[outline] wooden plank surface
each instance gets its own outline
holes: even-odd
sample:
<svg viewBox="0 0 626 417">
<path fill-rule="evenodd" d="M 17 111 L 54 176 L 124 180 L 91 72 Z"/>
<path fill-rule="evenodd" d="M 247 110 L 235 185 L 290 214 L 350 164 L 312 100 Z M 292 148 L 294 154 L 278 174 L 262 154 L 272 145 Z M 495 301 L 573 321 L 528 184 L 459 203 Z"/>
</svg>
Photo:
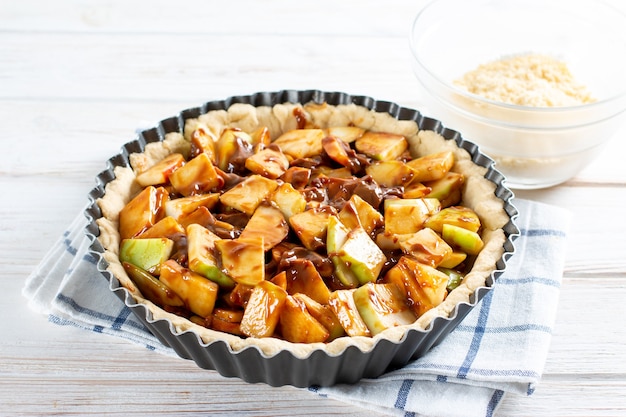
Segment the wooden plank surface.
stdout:
<svg viewBox="0 0 626 417">
<path fill-rule="evenodd" d="M 28 308 L 20 293 L 26 278 L 58 236 L 86 203 L 86 196 L 105 161 L 133 136 L 135 130 L 208 100 L 261 91 L 310 88 L 364 94 L 423 110 L 410 66 L 407 35 L 410 22 L 425 0 L 382 2 L 372 0 L 303 2 L 241 0 L 229 2 L 189 0 L 180 2 L 152 1 L 25 0 L 0 4 L 0 140 L 5 149 L 0 155 L 0 280 L 4 292 L 0 300 L 0 402 L 2 415 L 145 415 L 157 412 L 161 415 L 275 415 L 375 415 L 370 411 L 317 396 L 305 390 L 247 384 L 199 369 L 189 361 L 166 357 L 111 337 L 54 325 Z M 626 416 L 626 340 L 622 322 L 626 312 L 626 225 L 623 208 L 626 204 L 625 126 L 608 145 L 604 153 L 574 179 L 554 189 L 516 192 L 517 196 L 566 207 L 574 213 L 555 330 L 543 380 L 532 397 L 506 396 L 498 416 Z M 619 0 L 612 1 L 618 8 L 626 9 Z"/>
</svg>

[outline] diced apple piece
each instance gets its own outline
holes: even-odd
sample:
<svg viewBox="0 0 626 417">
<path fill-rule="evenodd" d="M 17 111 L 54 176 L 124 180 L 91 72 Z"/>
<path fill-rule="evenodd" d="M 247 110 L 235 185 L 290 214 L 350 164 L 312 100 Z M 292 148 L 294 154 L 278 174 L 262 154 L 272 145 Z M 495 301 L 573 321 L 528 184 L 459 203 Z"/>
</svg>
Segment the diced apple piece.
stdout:
<svg viewBox="0 0 626 417">
<path fill-rule="evenodd" d="M 306 307 L 305 303 L 298 299 L 288 295 L 285 301 L 280 318 L 280 328 L 281 336 L 286 340 L 293 343 L 308 343 L 325 342 L 329 337 L 329 331 L 317 320 L 310 314 Z"/>
<path fill-rule="evenodd" d="M 306 295 L 301 293 L 292 295 L 294 299 L 297 299 L 305 304 L 307 309 L 310 314 L 328 330 L 329 334 L 327 341 L 331 341 L 337 338 L 345 335 L 345 331 L 330 307 L 327 305 L 322 305 Z"/>
<path fill-rule="evenodd" d="M 430 187 L 428 187 L 421 183 L 416 181 L 412 181 L 412 182 L 404 186 L 404 191 L 402 197 L 406 199 L 422 198 L 425 197 L 432 191 Z"/>
<path fill-rule="evenodd" d="M 294 215 L 288 219 L 292 229 L 306 248 L 310 250 L 315 250 L 324 246 L 327 230 L 328 220 L 331 214 L 328 210 L 313 208 Z"/>
<path fill-rule="evenodd" d="M 286 270 L 286 275 L 287 293 L 292 294 L 302 293 L 322 304 L 328 304 L 328 300 L 330 295 L 330 291 L 326 284 L 313 264 L 310 260 L 302 258 L 297 258 L 290 262 L 288 270 Z"/>
<path fill-rule="evenodd" d="M 270 281 L 276 285 L 286 290 L 287 290 L 287 278 L 286 271 L 283 270 L 271 278 Z"/>
<path fill-rule="evenodd" d="M 452 268 L 456 267 L 462 263 L 467 258 L 467 254 L 463 252 L 453 250 L 453 251 L 446 256 L 441 262 L 437 268 Z"/>
<path fill-rule="evenodd" d="M 437 180 L 443 178 L 450 170 L 454 164 L 455 161 L 453 152 L 449 151 L 445 151 L 424 156 L 412 160 L 406 163 L 415 171 L 414 181 L 423 182 Z"/>
<path fill-rule="evenodd" d="M 193 158 L 202 153 L 206 153 L 211 161 L 212 163 L 216 163 L 215 143 L 217 139 L 213 133 L 209 130 L 203 127 L 199 127 L 192 132 L 190 140 L 191 146 L 190 156 Z"/>
<path fill-rule="evenodd" d="M 215 216 L 211 213 L 207 207 L 203 206 L 199 206 L 194 210 L 190 213 L 186 213 L 179 216 L 178 221 L 181 226 L 186 229 L 190 224 L 198 224 L 207 227 L 216 223 Z M 232 229 L 233 227 L 231 224 L 230 226 Z"/>
<path fill-rule="evenodd" d="M 425 223 L 425 227 L 429 227 L 439 233 L 441 233 L 444 224 L 451 224 L 471 231 L 476 232 L 480 229 L 481 223 L 479 217 L 472 209 L 461 206 L 451 206 L 443 209 L 429 218 Z"/>
<path fill-rule="evenodd" d="M 404 253 L 412 256 L 421 263 L 428 265 L 434 268 L 438 267 L 442 261 L 452 254 L 453 250 L 436 232 L 429 228 L 425 228 L 413 234 L 410 238 L 400 242 L 400 246 Z"/>
<path fill-rule="evenodd" d="M 137 236 L 144 239 L 147 238 L 159 238 L 163 237 L 174 240 L 185 234 L 185 229 L 174 218 L 170 216 L 166 216 L 144 232 Z"/>
<path fill-rule="evenodd" d="M 169 176 L 170 182 L 177 191 L 184 196 L 188 196 L 202 194 L 212 191 L 216 191 L 222 188 L 224 184 L 224 180 L 216 171 L 213 164 L 210 159 L 209 155 L 205 153 L 201 153 L 181 167 L 177 169 Z"/>
<path fill-rule="evenodd" d="M 119 217 L 119 231 L 122 239 L 133 238 L 148 229 L 161 220 L 164 214 L 164 207 L 169 197 L 168 192 L 162 187 L 148 186 L 130 201 L 125 206 L 120 212 Z"/>
<path fill-rule="evenodd" d="M 445 241 L 453 247 L 458 248 L 462 251 L 470 255 L 477 255 L 482 249 L 484 244 L 479 234 L 470 230 L 464 229 L 464 228 L 449 224 L 444 224 L 442 230 L 442 236 Z"/>
<path fill-rule="evenodd" d="M 265 254 L 263 241 L 262 237 L 251 239 L 224 239 L 215 241 L 215 245 L 221 257 L 221 263 L 223 272 L 229 276 L 235 281 L 240 284 L 253 285 L 257 284 L 265 279 Z"/>
<path fill-rule="evenodd" d="M 354 157 L 354 151 L 345 143 L 336 137 L 328 136 L 322 139 L 322 144 L 324 151 L 328 157 L 343 167 L 349 168 L 350 172 L 357 172 L 361 166 L 356 159 L 350 157 L 350 152 Z"/>
<path fill-rule="evenodd" d="M 408 306 L 405 294 L 398 286 L 391 284 L 380 284 L 368 283 L 355 290 L 353 295 L 355 304 L 360 315 L 373 336 L 389 328 L 413 323 L 416 319 L 414 312 Z"/>
<path fill-rule="evenodd" d="M 329 306 L 342 326 L 348 336 L 352 337 L 359 336 L 371 336 L 371 332 L 361 317 L 354 300 L 353 296 L 355 289 L 349 289 L 347 290 L 337 290 L 332 292 L 329 301 Z"/>
<path fill-rule="evenodd" d="M 252 154 L 252 139 L 249 134 L 238 129 L 234 128 L 225 128 L 222 132 L 215 145 L 216 155 L 216 166 L 223 171 L 232 173 L 233 169 L 231 158 L 238 152 L 244 150 L 245 153 Z"/>
<path fill-rule="evenodd" d="M 292 166 L 286 170 L 286 172 L 280 177 L 284 182 L 292 185 L 294 189 L 298 190 L 303 188 L 307 186 L 311 177 L 311 169 L 303 167 L 296 166 Z"/>
<path fill-rule="evenodd" d="M 121 262 L 127 262 L 145 270 L 152 274 L 159 275 L 161 264 L 169 258 L 175 242 L 167 238 L 131 238 L 122 240 L 120 247 L 119 257 Z"/>
<path fill-rule="evenodd" d="M 260 144 L 266 146 L 271 143 L 271 135 L 268 127 L 262 126 L 249 133 L 250 138 L 252 145 L 256 145 Z"/>
<path fill-rule="evenodd" d="M 384 282 L 396 285 L 407 294 L 407 298 L 410 306 L 418 317 L 439 304 L 443 301 L 447 293 L 446 288 L 448 281 L 448 276 L 434 268 L 420 263 L 411 257 L 407 256 L 402 256 L 396 265 L 391 268 L 384 277 Z"/>
<path fill-rule="evenodd" d="M 225 205 L 247 214 L 251 216 L 259 205 L 271 195 L 278 186 L 277 182 L 259 175 L 253 174 L 220 196 L 220 201 Z"/>
<path fill-rule="evenodd" d="M 233 289 L 228 295 L 226 299 L 229 305 L 234 306 L 245 308 L 251 295 L 254 288 L 254 285 L 239 284 L 238 282 Z"/>
<path fill-rule="evenodd" d="M 434 198 L 439 200 L 443 208 L 455 205 L 459 203 L 461 198 L 461 192 L 464 182 L 464 175 L 450 171 L 445 176 L 440 179 L 423 183 L 427 186 L 431 188 L 431 192 L 426 196 L 429 198 Z"/>
<path fill-rule="evenodd" d="M 353 194 L 348 202 L 344 206 L 338 215 L 343 224 L 349 229 L 361 226 L 369 234 L 384 224 L 384 219 L 382 214 L 359 196 L 357 194 Z"/>
<path fill-rule="evenodd" d="M 243 317 L 243 310 L 236 310 L 221 308 L 215 308 L 212 315 L 210 327 L 215 330 L 224 332 L 240 336 L 244 336 L 243 332 L 241 331 L 240 324 Z"/>
<path fill-rule="evenodd" d="M 359 138 L 355 142 L 355 146 L 358 152 L 365 154 L 376 160 L 384 161 L 395 160 L 407 150 L 408 144 L 404 136 L 391 133 L 367 131 Z"/>
<path fill-rule="evenodd" d="M 175 153 L 168 156 L 143 172 L 138 175 L 136 179 L 139 184 L 143 187 L 151 185 L 158 185 L 167 183 L 170 175 L 173 171 L 182 166 L 185 162 L 183 155 L 179 153 Z"/>
<path fill-rule="evenodd" d="M 363 228 L 359 227 L 349 231 L 346 240 L 337 253 L 341 261 L 347 264 L 361 285 L 370 282 L 376 281 L 387 259 L 382 251 L 370 237 Z"/>
<path fill-rule="evenodd" d="M 241 233 L 240 238 L 255 238 L 262 237 L 265 251 L 269 250 L 286 238 L 289 232 L 289 227 L 281 211 L 277 208 L 268 204 L 261 204 L 256 209 Z"/>
<path fill-rule="evenodd" d="M 184 307 L 184 302 L 175 292 L 148 272 L 130 263 L 122 261 L 123 268 L 135 284 L 144 297 L 149 300 L 162 307 Z"/>
<path fill-rule="evenodd" d="M 160 280 L 177 294 L 184 302 L 189 311 L 197 315 L 205 318 L 211 315 L 214 308 L 218 293 L 219 285 L 188 269 L 183 267 L 175 261 L 170 259 L 162 264 L 161 271 Z"/>
<path fill-rule="evenodd" d="M 323 129 L 325 135 L 335 137 L 341 140 L 346 143 L 351 143 L 360 137 L 365 133 L 365 129 L 354 126 L 334 126 Z"/>
<path fill-rule="evenodd" d="M 448 276 L 447 291 L 451 291 L 457 288 L 462 282 L 464 278 L 463 274 L 459 272 L 449 268 L 444 268 L 440 267 L 439 270 Z"/>
<path fill-rule="evenodd" d="M 414 233 L 422 229 L 425 221 L 431 214 L 431 209 L 423 199 L 388 199 L 384 201 L 384 215 L 385 231 L 389 233 L 400 234 L 409 234 Z"/>
<path fill-rule="evenodd" d="M 271 199 L 277 206 L 287 220 L 296 214 L 301 213 L 306 209 L 306 200 L 302 194 L 289 183 L 286 182 L 279 185 L 273 193 Z"/>
<path fill-rule="evenodd" d="M 285 155 L 279 150 L 271 148 L 265 148 L 247 158 L 245 162 L 245 167 L 252 172 L 256 174 L 261 175 L 267 178 L 274 179 L 279 178 L 289 167 L 289 161 Z"/>
<path fill-rule="evenodd" d="M 234 288 L 236 282 L 227 275 L 223 273 L 217 264 L 215 242 L 220 239 L 219 237 L 204 227 L 198 224 L 190 224 L 187 228 L 188 260 L 189 268 L 193 271 L 217 283 L 220 287 L 228 290 Z"/>
<path fill-rule="evenodd" d="M 269 281 L 260 281 L 254 288 L 247 303 L 240 326 L 241 331 L 247 336 L 260 338 L 265 337 L 269 337 L 273 335 L 280 318 L 287 296 L 287 292 Z"/>
<path fill-rule="evenodd" d="M 165 204 L 165 214 L 173 218 L 178 221 L 182 221 L 184 217 L 192 213 L 202 206 L 210 210 L 215 207 L 215 206 L 219 200 L 220 195 L 217 193 L 213 193 L 209 194 L 202 194 L 174 199 L 168 200 Z"/>
<path fill-rule="evenodd" d="M 384 231 L 377 234 L 375 238 L 376 243 L 382 250 L 386 251 L 401 250 L 401 243 L 406 240 L 413 236 L 413 234 L 397 234 Z"/>
<path fill-rule="evenodd" d="M 386 187 L 390 187 L 403 186 L 410 183 L 414 176 L 413 169 L 403 162 L 398 160 L 384 160 L 374 162 L 366 167 L 366 174 L 369 175 L 379 184 Z"/>
<path fill-rule="evenodd" d="M 273 141 L 274 144 L 279 146 L 282 152 L 290 156 L 295 159 L 304 158 L 320 155 L 323 149 L 322 144 L 322 140 L 325 136 L 324 131 L 320 129 L 296 129 L 285 132 Z"/>
<path fill-rule="evenodd" d="M 354 288 L 359 285 L 359 281 L 348 265 L 340 258 L 339 251 L 347 239 L 350 230 L 335 216 L 331 216 L 328 221 L 327 236 L 326 242 L 327 248 L 327 253 L 334 266 L 334 275 L 346 288 Z"/>
</svg>

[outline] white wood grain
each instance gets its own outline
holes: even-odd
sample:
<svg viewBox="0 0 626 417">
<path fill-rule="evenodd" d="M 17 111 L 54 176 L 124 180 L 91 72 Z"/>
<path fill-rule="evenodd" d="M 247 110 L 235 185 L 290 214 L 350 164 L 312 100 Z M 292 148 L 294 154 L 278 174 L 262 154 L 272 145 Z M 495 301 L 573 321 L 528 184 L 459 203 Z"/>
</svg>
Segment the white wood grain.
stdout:
<svg viewBox="0 0 626 417">
<path fill-rule="evenodd" d="M 25 280 L 53 242 L 86 203 L 86 195 L 106 160 L 134 135 L 135 130 L 211 99 L 285 88 L 335 90 L 368 95 L 424 110 L 410 66 L 407 35 L 413 15 L 427 2 L 423 0 L 399 0 L 389 3 L 367 0 L 301 2 L 240 0 L 227 2 L 191 0 L 178 1 L 59 0 L 0 2 L 0 139 L 4 151 L 0 155 L 0 281 L 4 293 L 0 300 L 0 394 L 1 414 L 9 416 L 78 415 L 292 415 L 371 415 L 375 413 L 289 387 L 275 388 L 223 378 L 214 372 L 199 369 L 191 362 L 156 354 L 118 339 L 73 328 L 51 325 L 43 316 L 29 309 L 20 293 Z M 507 395 L 497 416 L 626 416 L 626 337 L 621 329 L 626 310 L 626 225 L 623 208 L 626 203 L 625 126 L 611 141 L 602 155 L 573 180 L 552 189 L 515 192 L 519 196 L 568 208 L 574 214 L 552 344 L 542 381 L 532 397 Z M 621 0 L 609 1 L 623 12 L 626 8 Z"/>
</svg>

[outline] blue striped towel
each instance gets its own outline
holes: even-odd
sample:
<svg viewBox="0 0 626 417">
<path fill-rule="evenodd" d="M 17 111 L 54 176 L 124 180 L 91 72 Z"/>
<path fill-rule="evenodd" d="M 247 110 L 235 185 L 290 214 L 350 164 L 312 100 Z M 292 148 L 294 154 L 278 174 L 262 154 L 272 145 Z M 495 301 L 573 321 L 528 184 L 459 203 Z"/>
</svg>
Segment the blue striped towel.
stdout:
<svg viewBox="0 0 626 417">
<path fill-rule="evenodd" d="M 513 202 L 521 213 L 517 222 L 522 234 L 516 241 L 516 254 L 509 260 L 506 272 L 499 279 L 496 285 L 445 340 L 420 359 L 374 380 L 364 380 L 354 385 L 340 385 L 328 388 L 310 387 L 311 392 L 391 415 L 406 416 L 493 416 L 505 393 L 531 395 L 541 378 L 548 351 L 556 313 L 565 255 L 566 234 L 571 213 L 551 205 L 517 199 Z M 31 308 L 46 314 L 51 322 L 62 325 L 69 325 L 124 338 L 166 355 L 176 355 L 169 347 L 164 346 L 133 316 L 128 308 L 109 291 L 107 281 L 96 271 L 93 258 L 87 253 L 88 241 L 84 234 L 85 221 L 81 214 L 70 226 L 27 280 L 23 293 L 30 301 Z"/>
</svg>

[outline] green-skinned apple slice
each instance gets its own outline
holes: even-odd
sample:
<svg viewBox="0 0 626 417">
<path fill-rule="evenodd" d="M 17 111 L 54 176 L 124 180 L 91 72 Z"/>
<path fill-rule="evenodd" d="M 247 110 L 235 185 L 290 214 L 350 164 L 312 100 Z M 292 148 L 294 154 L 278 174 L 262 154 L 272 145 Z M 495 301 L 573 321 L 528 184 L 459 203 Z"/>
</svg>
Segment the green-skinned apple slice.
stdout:
<svg viewBox="0 0 626 417">
<path fill-rule="evenodd" d="M 168 306 L 177 308 L 184 307 L 185 303 L 175 292 L 162 282 L 157 279 L 148 272 L 128 262 L 122 262 L 123 267 L 144 297 L 162 307 Z"/>
<path fill-rule="evenodd" d="M 330 216 L 328 222 L 327 237 L 326 241 L 327 253 L 333 264 L 336 278 L 347 288 L 354 288 L 359 285 L 359 281 L 348 265 L 339 256 L 339 251 L 347 239 L 349 230 L 336 216 Z"/>
<path fill-rule="evenodd" d="M 241 332 L 250 337 L 257 337 L 259 338 L 272 336 L 279 322 L 283 307 L 288 294 L 285 290 L 269 281 L 260 281 L 254 288 L 247 303 L 240 326 Z"/>
<path fill-rule="evenodd" d="M 462 251 L 470 255 L 477 255 L 483 248 L 484 244 L 479 234 L 470 230 L 464 229 L 464 228 L 449 224 L 444 224 L 442 228 L 442 236 L 445 241 L 453 247 L 459 248 Z"/>
<path fill-rule="evenodd" d="M 120 261 L 130 263 L 153 274 L 158 275 L 160 271 L 161 264 L 169 259 L 174 245 L 173 241 L 167 238 L 134 238 L 129 239 L 125 239 L 121 242 L 119 255 Z"/>
<path fill-rule="evenodd" d="M 321 343 L 327 341 L 330 335 L 329 330 L 311 315 L 303 301 L 290 295 L 287 295 L 279 320 L 281 336 L 286 340 L 293 343 Z"/>
<path fill-rule="evenodd" d="M 228 290 L 234 288 L 236 282 L 223 272 L 217 264 L 215 244 L 220 238 L 206 228 L 198 224 L 189 224 L 186 230 L 188 246 L 188 263 L 191 270 L 204 276 L 212 281 L 217 283 L 220 287 Z"/>
<path fill-rule="evenodd" d="M 361 317 L 354 301 L 354 297 L 353 296 L 355 289 L 348 289 L 344 290 L 336 290 L 332 292 L 329 301 L 329 306 L 332 310 L 348 336 L 354 337 L 357 336 L 371 336 L 371 332 Z"/>
<path fill-rule="evenodd" d="M 394 284 L 382 284 L 368 283 L 355 290 L 353 295 L 355 304 L 361 317 L 373 336 L 389 328 L 413 323 L 416 319 L 415 315 L 408 305 L 405 294 Z"/>
<path fill-rule="evenodd" d="M 387 260 L 385 255 L 362 227 L 360 227 L 350 230 L 344 243 L 338 251 L 338 255 L 341 261 L 348 265 L 350 269 L 361 285 L 366 283 L 375 281 Z"/>
</svg>

